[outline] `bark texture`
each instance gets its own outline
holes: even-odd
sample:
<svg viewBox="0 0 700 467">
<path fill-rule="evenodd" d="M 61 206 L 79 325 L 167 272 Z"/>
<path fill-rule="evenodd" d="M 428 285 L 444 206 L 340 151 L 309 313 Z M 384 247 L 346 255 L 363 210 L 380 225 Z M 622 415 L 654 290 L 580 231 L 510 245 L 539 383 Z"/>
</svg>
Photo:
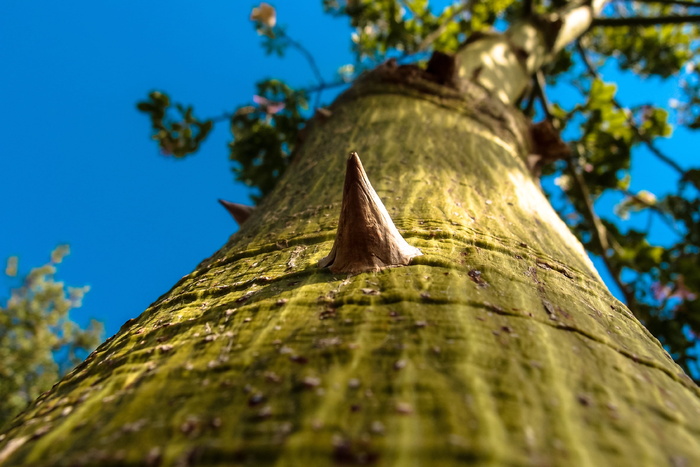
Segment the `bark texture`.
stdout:
<svg viewBox="0 0 700 467">
<path fill-rule="evenodd" d="M 515 114 L 474 87 L 462 97 L 421 78 L 416 70 L 386 67 L 356 85 L 333 106 L 330 118 L 315 123 L 279 186 L 222 249 L 187 276 L 6 427 L 0 443 L 1 465 L 290 465 L 374 464 L 383 466 L 446 465 L 700 465 L 700 392 L 642 325 L 608 292 L 579 244 L 551 208 L 526 168 L 527 147 Z M 316 267 L 332 246 L 340 208 L 346 153 L 358 150 L 379 196 L 405 239 L 423 252 L 407 266 L 349 276 Z"/>
</svg>

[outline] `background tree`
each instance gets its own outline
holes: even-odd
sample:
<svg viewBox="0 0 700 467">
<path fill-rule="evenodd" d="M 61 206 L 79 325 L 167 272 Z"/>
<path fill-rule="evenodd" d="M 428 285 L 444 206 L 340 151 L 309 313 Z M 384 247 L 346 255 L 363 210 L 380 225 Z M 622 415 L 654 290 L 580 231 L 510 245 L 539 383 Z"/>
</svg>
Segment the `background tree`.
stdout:
<svg viewBox="0 0 700 467">
<path fill-rule="evenodd" d="M 81 306 L 81 302 L 89 287 L 69 287 L 55 280 L 56 267 L 70 251 L 67 245 L 62 245 L 52 251 L 50 263 L 32 269 L 21 281 L 21 286 L 12 290 L 4 305 L 0 306 L 0 401 L 0 426 L 6 422 L 82 360 L 101 340 L 102 325 L 94 319 L 85 330 L 70 319 L 70 311 Z M 10 257 L 4 273 L 9 277 L 16 277 L 18 273 L 18 257 Z"/>
<path fill-rule="evenodd" d="M 697 61 L 697 5 L 688 1 L 608 1 L 604 17 L 595 20 L 586 34 L 563 49 L 552 63 L 536 73 L 516 103 L 528 117 L 549 121 L 555 130 L 547 132 L 548 124 L 535 129 L 535 138 L 557 139 L 560 131 L 568 145 L 546 154 L 532 155 L 532 169 L 543 176 L 545 190 L 560 214 L 591 254 L 600 259 L 625 303 L 693 377 L 700 378 L 697 346 L 700 333 L 700 257 L 700 200 L 700 169 L 675 162 L 673 157 L 662 152 L 654 140 L 671 136 L 670 109 L 679 125 L 694 130 L 699 128 Z M 164 154 L 181 158 L 195 153 L 214 123 L 230 122 L 232 137 L 230 156 L 236 180 L 258 189 L 262 195 L 268 194 L 291 161 L 300 130 L 314 111 L 325 112 L 320 103 L 321 92 L 345 86 L 356 76 L 393 56 L 403 63 L 426 63 L 429 50 L 454 53 L 465 40 L 531 14 L 547 14 L 567 2 L 496 1 L 492 2 L 456 2 L 437 12 L 427 2 L 386 0 L 377 2 L 323 1 L 324 10 L 333 15 L 347 16 L 355 30 L 351 39 L 357 62 L 340 67 L 335 81 L 324 80 L 307 50 L 288 35 L 286 26 L 278 24 L 274 8 L 264 3 L 251 14 L 266 53 L 283 56 L 290 49 L 302 52 L 315 72 L 317 84 L 297 90 L 277 79 L 261 81 L 252 103 L 240 106 L 232 113 L 201 121 L 193 116 L 193 110 L 171 102 L 164 92 L 150 93 L 149 100 L 139 103 L 139 109 L 151 115 L 155 138 Z M 630 107 L 616 99 L 616 84 L 605 82 L 598 69 L 604 65 L 632 71 L 641 78 L 677 79 L 685 98 L 672 101 L 672 109 L 660 107 L 653 100 Z M 653 157 L 674 170 L 675 179 L 631 190 L 634 167 L 648 164 Z M 547 98 L 546 86 L 568 90 L 554 93 L 563 103 Z M 313 111 L 308 110 L 309 95 L 314 95 Z M 610 200 L 618 200 L 612 210 Z"/>
</svg>

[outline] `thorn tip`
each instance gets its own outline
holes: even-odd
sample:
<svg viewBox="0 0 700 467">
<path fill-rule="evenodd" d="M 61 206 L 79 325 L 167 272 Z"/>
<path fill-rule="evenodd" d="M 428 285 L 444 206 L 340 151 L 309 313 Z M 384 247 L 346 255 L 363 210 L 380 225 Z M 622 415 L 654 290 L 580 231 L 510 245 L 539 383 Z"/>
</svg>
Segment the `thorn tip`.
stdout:
<svg viewBox="0 0 700 467">
<path fill-rule="evenodd" d="M 230 202 L 222 199 L 218 199 L 218 201 L 231 215 L 238 224 L 240 226 L 248 219 L 255 208 L 251 206 L 247 206 L 242 204 Z"/>
</svg>

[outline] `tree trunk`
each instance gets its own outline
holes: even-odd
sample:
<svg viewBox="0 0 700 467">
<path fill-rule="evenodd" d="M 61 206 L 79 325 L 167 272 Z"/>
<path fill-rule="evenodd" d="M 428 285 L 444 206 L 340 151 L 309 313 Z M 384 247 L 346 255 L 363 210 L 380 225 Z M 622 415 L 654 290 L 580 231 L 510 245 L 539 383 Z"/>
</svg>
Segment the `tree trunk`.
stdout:
<svg viewBox="0 0 700 467">
<path fill-rule="evenodd" d="M 458 91 L 436 84 L 416 68 L 386 65 L 363 79 L 333 105 L 331 117 L 315 119 L 282 181 L 229 242 L 100 348 L 9 425 L 0 442 L 0 465 L 260 465 L 321 466 L 339 464 L 418 465 L 435 466 L 468 463 L 499 465 L 700 465 L 700 392 L 649 333 L 605 287 L 580 245 L 553 211 L 526 168 L 527 136 L 515 110 L 494 100 L 476 85 Z M 359 152 L 370 179 L 406 242 L 422 251 L 408 266 L 349 276 L 335 274 L 316 265 L 331 249 L 338 220 L 347 152 Z"/>
</svg>

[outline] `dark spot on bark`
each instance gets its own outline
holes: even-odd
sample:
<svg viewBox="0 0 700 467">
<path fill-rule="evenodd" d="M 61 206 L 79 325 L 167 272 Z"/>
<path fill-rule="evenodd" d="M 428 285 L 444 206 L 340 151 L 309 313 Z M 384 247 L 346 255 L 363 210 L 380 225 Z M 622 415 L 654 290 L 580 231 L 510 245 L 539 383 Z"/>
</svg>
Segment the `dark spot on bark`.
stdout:
<svg viewBox="0 0 700 467">
<path fill-rule="evenodd" d="M 295 355 L 290 357 L 290 360 L 296 363 L 301 364 L 307 364 L 308 362 L 308 358 L 299 355 Z"/>
<path fill-rule="evenodd" d="M 336 309 L 334 308 L 327 308 L 319 314 L 319 319 L 322 320 L 333 318 L 336 316 Z"/>
<path fill-rule="evenodd" d="M 507 333 L 510 333 L 514 330 L 509 326 L 503 326 L 502 325 L 501 330 Z"/>
<path fill-rule="evenodd" d="M 368 465 L 375 464 L 379 458 L 379 454 L 371 449 L 368 441 L 359 441 L 353 442 L 349 439 L 334 439 L 333 444 L 333 459 L 337 464 L 344 465 Z"/>
<path fill-rule="evenodd" d="M 236 298 L 236 303 L 240 303 L 245 301 L 249 299 L 252 295 L 253 293 L 254 292 L 251 291 L 247 292 L 242 296 L 237 299 Z"/>
<path fill-rule="evenodd" d="M 189 467 L 190 466 L 200 465 L 200 462 L 204 452 L 204 448 L 202 447 L 196 446 L 186 451 L 182 456 L 181 456 L 176 465 L 180 465 Z"/>
<path fill-rule="evenodd" d="M 517 245 L 523 248 L 527 248 L 529 246 L 526 243 L 522 242 L 521 242 Z"/>
<path fill-rule="evenodd" d="M 265 401 L 265 397 L 263 394 L 259 393 L 254 393 L 248 400 L 248 405 L 249 407 L 253 407 L 258 405 Z"/>
<path fill-rule="evenodd" d="M 359 412 L 361 409 L 362 408 L 361 405 L 357 404 L 352 404 L 350 407 L 351 412 Z"/>
<path fill-rule="evenodd" d="M 590 397 L 587 395 L 583 394 L 579 394 L 577 397 L 578 402 L 582 405 L 587 407 L 592 405 L 592 401 Z"/>
<path fill-rule="evenodd" d="M 161 450 L 158 446 L 150 449 L 146 456 L 144 460 L 146 467 L 159 467 L 162 462 L 162 457 Z"/>
<path fill-rule="evenodd" d="M 488 286 L 488 283 L 481 277 L 482 275 L 481 271 L 473 269 L 475 270 L 469 270 L 468 275 L 472 281 L 476 283 L 478 287 L 483 288 Z"/>
<path fill-rule="evenodd" d="M 484 307 L 488 309 L 497 313 L 504 313 L 504 309 L 501 306 L 493 304 L 488 302 L 484 302 Z"/>
<path fill-rule="evenodd" d="M 540 261 L 537 261 L 536 264 L 539 267 L 546 270 L 553 270 L 561 274 L 570 279 L 574 278 L 573 277 L 573 276 L 570 272 L 565 269 L 561 267 L 554 266 L 548 263 Z"/>
<path fill-rule="evenodd" d="M 433 76 L 435 81 L 440 84 L 456 88 L 458 87 L 458 69 L 459 69 L 457 56 L 437 51 L 435 51 L 432 55 L 428 63 L 426 70 L 428 74 Z"/>
<path fill-rule="evenodd" d="M 193 418 L 189 418 L 181 424 L 180 428 L 181 432 L 189 437 L 195 437 L 201 432 L 200 427 L 201 425 L 198 419 Z"/>
</svg>

